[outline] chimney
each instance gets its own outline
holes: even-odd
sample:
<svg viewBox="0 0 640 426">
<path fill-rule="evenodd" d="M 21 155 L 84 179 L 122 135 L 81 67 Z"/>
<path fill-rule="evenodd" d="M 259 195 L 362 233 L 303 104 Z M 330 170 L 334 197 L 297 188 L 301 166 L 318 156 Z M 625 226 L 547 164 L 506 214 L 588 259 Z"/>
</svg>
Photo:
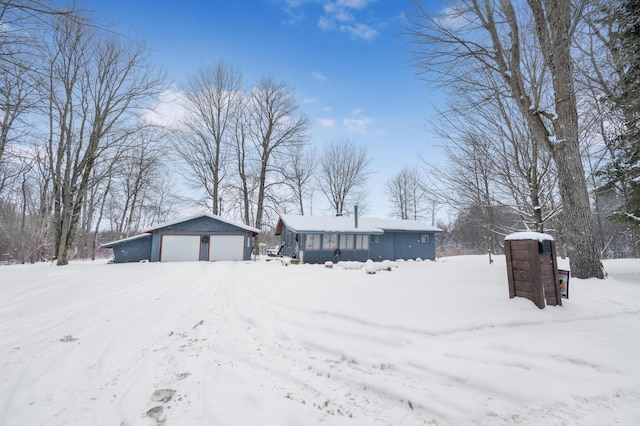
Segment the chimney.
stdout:
<svg viewBox="0 0 640 426">
<path fill-rule="evenodd" d="M 358 205 L 355 205 L 354 208 L 354 222 L 355 228 L 358 228 Z"/>
</svg>

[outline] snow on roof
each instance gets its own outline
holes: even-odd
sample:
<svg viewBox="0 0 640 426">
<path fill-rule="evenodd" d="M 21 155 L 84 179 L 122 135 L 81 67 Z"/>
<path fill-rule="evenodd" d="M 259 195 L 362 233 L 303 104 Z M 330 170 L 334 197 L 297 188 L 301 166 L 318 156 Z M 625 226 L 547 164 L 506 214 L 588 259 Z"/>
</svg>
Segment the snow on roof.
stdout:
<svg viewBox="0 0 640 426">
<path fill-rule="evenodd" d="M 131 241 L 145 237 L 150 237 L 151 235 L 147 233 L 142 233 L 144 234 L 141 234 L 129 237 L 115 241 L 110 242 L 100 245 L 101 248 L 111 248 L 116 245 L 127 242 Z"/>
<path fill-rule="evenodd" d="M 257 234 L 261 232 L 261 231 L 255 228 L 226 219 L 216 215 L 205 213 L 201 213 L 186 217 L 185 217 L 172 221 L 160 224 L 144 230 L 141 232 L 145 233 L 149 233 L 162 228 L 196 219 L 203 217 L 206 217 L 238 227 Z"/>
<path fill-rule="evenodd" d="M 358 217 L 358 227 L 355 226 L 355 218 L 344 216 L 311 216 L 289 215 L 281 215 L 280 219 L 288 228 L 295 232 L 300 233 L 323 232 L 374 234 L 383 234 L 385 230 L 427 232 L 441 232 L 441 229 L 412 220 L 397 220 L 362 217 Z"/>
<path fill-rule="evenodd" d="M 542 241 L 549 240 L 554 241 L 553 237 L 547 234 L 535 232 L 518 232 L 506 236 L 504 240 L 535 240 Z"/>
<path fill-rule="evenodd" d="M 368 218 L 364 217 L 359 219 L 359 223 L 371 223 L 371 225 L 385 230 L 408 231 L 418 231 L 422 232 L 426 231 L 431 232 L 442 232 L 441 229 L 418 221 L 412 220 L 385 219 L 377 218 Z"/>
</svg>

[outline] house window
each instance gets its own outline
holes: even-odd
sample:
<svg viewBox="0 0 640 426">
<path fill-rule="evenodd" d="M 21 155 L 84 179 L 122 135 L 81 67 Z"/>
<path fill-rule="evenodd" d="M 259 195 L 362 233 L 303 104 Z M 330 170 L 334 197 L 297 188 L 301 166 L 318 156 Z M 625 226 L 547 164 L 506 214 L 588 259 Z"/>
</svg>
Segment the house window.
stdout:
<svg viewBox="0 0 640 426">
<path fill-rule="evenodd" d="M 307 234 L 306 237 L 305 246 L 305 250 L 320 250 L 321 235 L 319 234 Z"/>
<path fill-rule="evenodd" d="M 355 238 L 355 249 L 358 250 L 368 250 L 369 248 L 369 235 L 356 235 Z"/>
<path fill-rule="evenodd" d="M 324 234 L 323 237 L 323 250 L 334 250 L 338 248 L 338 235 L 336 234 Z"/>
<path fill-rule="evenodd" d="M 344 235 L 340 235 L 340 249 L 343 250 L 353 250 L 354 248 L 354 235 L 350 235 L 342 234 Z"/>
<path fill-rule="evenodd" d="M 421 243 L 428 244 L 430 243 L 430 238 L 429 234 L 422 234 L 421 237 Z"/>
</svg>

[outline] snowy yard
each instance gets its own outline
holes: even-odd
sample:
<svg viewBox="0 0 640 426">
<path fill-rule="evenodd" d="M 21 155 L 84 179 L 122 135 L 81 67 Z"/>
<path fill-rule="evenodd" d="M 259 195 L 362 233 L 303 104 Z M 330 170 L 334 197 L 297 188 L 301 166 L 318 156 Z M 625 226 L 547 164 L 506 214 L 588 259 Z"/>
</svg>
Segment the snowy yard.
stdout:
<svg viewBox="0 0 640 426">
<path fill-rule="evenodd" d="M 80 262 L 62 268 L 47 264 L 0 266 L 0 425 L 243 425 L 483 425 L 522 424 L 640 425 L 640 260 L 605 261 L 609 277 L 606 281 L 573 279 L 565 305 L 539 310 L 531 301 L 520 298 L 509 299 L 505 259 L 499 255 L 491 266 L 485 256 L 460 256 L 422 262 L 398 262 L 396 268 L 370 275 L 364 269 L 326 268 L 322 265 L 282 265 L 279 261 L 115 264 Z"/>
</svg>

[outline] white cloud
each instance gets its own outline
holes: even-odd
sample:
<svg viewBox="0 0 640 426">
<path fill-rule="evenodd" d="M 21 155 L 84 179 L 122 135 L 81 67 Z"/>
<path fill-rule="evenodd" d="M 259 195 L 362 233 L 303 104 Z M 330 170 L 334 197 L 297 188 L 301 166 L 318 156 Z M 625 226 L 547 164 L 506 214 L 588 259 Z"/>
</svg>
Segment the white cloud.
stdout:
<svg viewBox="0 0 640 426">
<path fill-rule="evenodd" d="M 331 128 L 335 127 L 335 120 L 331 118 L 321 118 L 317 119 L 318 122 L 322 127 Z"/>
<path fill-rule="evenodd" d="M 284 0 L 285 5 L 290 8 L 296 8 L 300 6 L 306 2 L 303 0 Z"/>
<path fill-rule="evenodd" d="M 144 115 L 144 119 L 150 123 L 155 124 L 159 124 L 171 126 L 175 126 L 185 116 L 185 111 L 181 101 L 183 96 L 182 92 L 169 89 L 163 92 L 159 95 L 159 102 L 149 111 Z"/>
<path fill-rule="evenodd" d="M 368 130 L 371 124 L 373 124 L 373 119 L 370 118 L 363 115 L 361 109 L 357 109 L 352 112 L 350 117 L 343 119 L 343 124 L 345 128 L 346 133 L 351 134 L 359 134 L 363 135 L 368 133 Z"/>
<path fill-rule="evenodd" d="M 443 9 L 435 20 L 437 24 L 445 28 L 454 29 L 460 29 L 464 27 L 470 23 L 464 12 L 454 6 L 450 6 Z"/>
<path fill-rule="evenodd" d="M 337 0 L 335 3 L 340 5 L 344 7 L 355 9 L 362 9 L 366 7 L 370 4 L 375 0 Z"/>
<path fill-rule="evenodd" d="M 378 31 L 371 27 L 363 24 L 354 24 L 356 25 L 343 26 L 342 29 L 347 32 L 351 34 L 353 37 L 362 39 L 367 40 L 371 40 L 378 36 Z"/>
<path fill-rule="evenodd" d="M 338 12 L 333 15 L 333 19 L 339 22 L 352 22 L 356 19 L 351 14 L 344 11 L 339 11 L 341 12 Z"/>
<path fill-rule="evenodd" d="M 317 80 L 322 82 L 327 80 L 327 77 L 317 71 L 313 71 L 311 75 L 313 78 Z"/>
<path fill-rule="evenodd" d="M 337 27 L 336 26 L 335 22 L 331 19 L 325 16 L 321 16 L 318 20 L 317 24 L 320 29 L 324 31 L 328 31 L 332 30 Z"/>
<path fill-rule="evenodd" d="M 302 10 L 302 6 L 308 1 L 304 0 L 285 0 L 281 2 L 283 11 L 289 15 L 289 19 L 285 21 L 286 24 L 291 25 L 301 21 L 305 18 Z"/>
<path fill-rule="evenodd" d="M 367 8 L 372 2 L 372 0 L 337 0 L 324 3 L 323 9 L 325 14 L 319 18 L 317 24 L 320 29 L 327 31 L 338 29 L 351 35 L 352 37 L 367 40 L 371 40 L 378 36 L 378 31 L 371 26 L 358 21 L 355 12 Z"/>
</svg>

